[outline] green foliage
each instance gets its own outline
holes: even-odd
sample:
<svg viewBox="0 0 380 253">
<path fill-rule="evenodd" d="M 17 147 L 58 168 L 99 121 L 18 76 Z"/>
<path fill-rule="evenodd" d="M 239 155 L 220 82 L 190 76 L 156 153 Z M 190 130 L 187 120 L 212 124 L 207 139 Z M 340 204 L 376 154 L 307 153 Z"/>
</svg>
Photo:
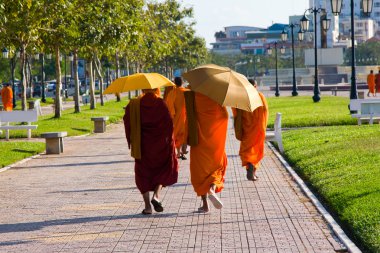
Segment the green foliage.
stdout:
<svg viewBox="0 0 380 253">
<path fill-rule="evenodd" d="M 355 51 L 356 61 L 356 65 L 360 66 L 367 65 L 379 65 L 380 61 L 380 42 L 378 41 L 367 41 L 369 42 L 365 42 L 358 45 L 356 50 Z M 345 59 L 346 65 L 350 66 L 351 64 L 351 50 L 346 50 L 345 53 Z"/>
<path fill-rule="evenodd" d="M 276 112 L 282 112 L 282 127 L 298 127 L 321 126 L 344 125 L 356 125 L 357 121 L 351 117 L 348 110 L 349 98 L 330 96 L 323 96 L 320 102 L 314 103 L 311 97 L 307 96 L 287 97 L 282 96 L 280 97 L 271 97 L 267 98 L 269 107 L 270 117 L 269 126 L 272 128 Z"/>
<path fill-rule="evenodd" d="M 380 125 L 367 125 L 355 126 L 338 126 L 304 129 L 293 131 L 285 131 L 283 135 L 286 157 L 296 170 L 312 187 L 324 202 L 336 215 L 355 240 L 365 249 L 371 252 L 380 252 L 380 172 L 379 168 L 380 160 Z"/>
</svg>

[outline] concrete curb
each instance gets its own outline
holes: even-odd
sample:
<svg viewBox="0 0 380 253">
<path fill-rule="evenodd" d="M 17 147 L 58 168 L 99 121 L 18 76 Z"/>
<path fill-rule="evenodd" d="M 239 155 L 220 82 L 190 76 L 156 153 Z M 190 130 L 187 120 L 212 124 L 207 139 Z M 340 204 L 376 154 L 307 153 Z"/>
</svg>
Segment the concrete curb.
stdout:
<svg viewBox="0 0 380 253">
<path fill-rule="evenodd" d="M 355 253 L 361 253 L 362 251 L 352 242 L 339 225 L 324 207 L 317 198 L 311 191 L 300 177 L 296 173 L 293 169 L 282 156 L 274 147 L 270 142 L 267 142 L 268 145 L 292 177 L 301 188 L 302 190 L 312 202 L 319 212 L 320 212 L 335 234 L 341 241 L 344 245 L 347 248 L 348 252 Z"/>
<path fill-rule="evenodd" d="M 15 167 L 24 163 L 28 161 L 38 157 L 42 154 L 46 152 L 42 152 L 38 154 L 24 159 L 16 162 L 12 164 L 7 166 L 0 169 L 0 173 L 3 172 L 4 172 L 12 168 L 13 167 Z"/>
</svg>

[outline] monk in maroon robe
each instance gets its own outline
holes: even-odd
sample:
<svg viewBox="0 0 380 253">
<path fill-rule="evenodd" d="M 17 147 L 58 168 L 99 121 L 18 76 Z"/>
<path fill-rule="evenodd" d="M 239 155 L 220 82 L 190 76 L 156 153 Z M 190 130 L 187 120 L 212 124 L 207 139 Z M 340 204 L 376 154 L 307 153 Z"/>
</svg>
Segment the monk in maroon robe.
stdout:
<svg viewBox="0 0 380 253">
<path fill-rule="evenodd" d="M 124 118 L 125 131 L 129 148 L 131 148 L 131 154 L 135 159 L 135 182 L 143 197 L 145 204 L 145 208 L 142 213 L 145 214 L 152 214 L 152 204 L 156 212 L 162 212 L 163 208 L 159 196 L 160 191 L 163 187 L 175 184 L 178 178 L 178 164 L 176 156 L 173 135 L 173 123 L 168 109 L 164 101 L 155 94 L 155 90 L 143 90 L 144 95 L 136 99 L 132 99 L 126 108 Z M 154 192 L 151 200 L 149 196 L 150 191 Z"/>
</svg>

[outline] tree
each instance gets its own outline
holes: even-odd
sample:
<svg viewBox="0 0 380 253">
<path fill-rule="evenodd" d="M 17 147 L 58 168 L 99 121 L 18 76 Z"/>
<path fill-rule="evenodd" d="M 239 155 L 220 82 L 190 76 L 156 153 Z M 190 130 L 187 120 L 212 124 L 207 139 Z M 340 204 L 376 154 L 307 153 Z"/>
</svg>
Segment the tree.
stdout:
<svg viewBox="0 0 380 253">
<path fill-rule="evenodd" d="M 22 88 L 22 92 L 21 96 L 22 100 L 22 110 L 26 110 L 26 89 L 27 85 L 26 68 L 26 62 L 28 51 L 32 50 L 30 47 L 37 43 L 39 39 L 39 34 L 42 24 L 49 18 L 44 13 L 44 5 L 43 1 L 17 0 L 12 0 L 5 3 L 0 3 L 0 41 L 5 45 L 21 52 L 20 57 L 21 70 Z"/>
</svg>

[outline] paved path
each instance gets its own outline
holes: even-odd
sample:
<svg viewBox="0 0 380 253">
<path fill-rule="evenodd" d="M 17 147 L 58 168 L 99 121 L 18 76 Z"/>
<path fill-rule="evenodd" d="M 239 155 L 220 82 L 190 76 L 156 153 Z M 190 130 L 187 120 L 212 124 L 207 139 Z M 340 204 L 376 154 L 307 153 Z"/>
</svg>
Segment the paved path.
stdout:
<svg viewBox="0 0 380 253">
<path fill-rule="evenodd" d="M 234 138 L 232 129 L 229 130 L 227 144 L 228 165 L 225 188 L 220 197 L 226 206 L 220 211 L 213 208 L 211 214 L 199 214 L 194 212 L 200 205 L 200 198 L 197 198 L 189 181 L 189 160 L 180 162 L 180 175 L 178 184 L 163 190 L 163 198 L 164 212 L 146 216 L 140 214 L 143 208 L 142 198 L 135 186 L 133 168 L 134 164 L 127 148 L 122 125 L 111 125 L 107 133 L 66 139 L 64 153 L 60 155 L 42 155 L 8 171 L 0 173 L 0 252 L 132 252 L 319 252 L 332 252 L 342 249 L 317 211 L 286 172 L 272 151 L 267 148 L 259 175 L 260 179 L 255 182 L 247 181 L 237 153 L 239 144 Z"/>
</svg>

